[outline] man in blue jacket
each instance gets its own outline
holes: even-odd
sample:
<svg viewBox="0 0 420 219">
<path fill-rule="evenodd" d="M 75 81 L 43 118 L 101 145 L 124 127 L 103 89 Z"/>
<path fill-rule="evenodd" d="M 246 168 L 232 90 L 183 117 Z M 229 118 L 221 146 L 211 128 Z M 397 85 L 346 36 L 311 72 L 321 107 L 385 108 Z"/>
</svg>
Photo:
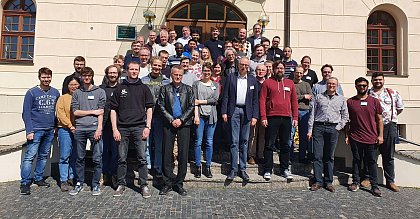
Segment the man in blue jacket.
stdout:
<svg viewBox="0 0 420 219">
<path fill-rule="evenodd" d="M 34 175 L 35 184 L 42 187 L 48 187 L 51 185 L 43 180 L 43 175 L 48 157 L 49 155 L 52 142 L 54 137 L 55 111 L 56 102 L 60 95 L 57 89 L 50 86 L 52 75 L 52 71 L 45 67 L 38 70 L 38 77 L 40 84 L 28 90 L 24 99 L 22 117 L 25 125 L 27 142 L 27 148 L 21 166 L 21 180 L 20 193 L 23 195 L 30 195 L 30 185 L 32 181 L 30 178 L 31 174 L 33 161 L 38 154 Z"/>
<path fill-rule="evenodd" d="M 231 130 L 231 171 L 226 180 L 233 180 L 238 175 L 242 178 L 244 182 L 249 182 L 249 177 L 246 172 L 246 168 L 248 145 L 250 126 L 255 126 L 259 115 L 258 88 L 259 84 L 255 77 L 247 73 L 250 62 L 247 57 L 242 57 L 239 62 L 239 72 L 227 76 L 225 85 L 223 89 L 223 97 L 221 110 L 223 121 L 229 122 Z M 239 153 L 239 173 L 238 170 L 238 151 Z"/>
</svg>

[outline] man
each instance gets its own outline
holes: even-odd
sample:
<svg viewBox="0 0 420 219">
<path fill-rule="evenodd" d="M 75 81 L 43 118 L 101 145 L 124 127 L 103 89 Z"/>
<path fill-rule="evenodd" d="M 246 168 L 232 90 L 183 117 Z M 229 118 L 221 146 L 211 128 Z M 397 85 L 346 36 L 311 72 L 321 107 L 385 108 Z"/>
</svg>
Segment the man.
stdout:
<svg viewBox="0 0 420 219">
<path fill-rule="evenodd" d="M 64 94 L 68 93 L 68 85 L 72 77 L 75 77 L 79 79 L 79 84 L 81 84 L 81 79 L 80 81 L 81 75 L 81 71 L 85 66 L 86 62 L 84 57 L 80 56 L 75 56 L 73 64 L 75 72 L 70 75 L 69 75 L 64 79 L 62 87 L 62 94 Z"/>
<path fill-rule="evenodd" d="M 87 140 L 89 139 L 93 153 L 92 159 L 93 163 L 92 190 L 92 195 L 96 196 L 101 194 L 99 182 L 102 171 L 102 134 L 104 109 L 106 102 L 106 94 L 104 90 L 92 84 L 92 80 L 95 72 L 89 67 L 83 68 L 81 73 L 82 79 L 82 83 L 79 89 L 74 92 L 72 97 L 71 108 L 75 117 L 76 123 L 76 129 L 74 135 L 76 143 L 77 158 L 76 159 L 76 184 L 73 189 L 68 193 L 71 195 L 76 195 L 83 190 L 85 171 L 85 161 Z"/>
<path fill-rule="evenodd" d="M 219 56 L 223 55 L 224 48 L 223 47 L 224 44 L 223 41 L 219 40 L 220 31 L 218 27 L 211 27 L 211 39 L 210 39 L 204 43 L 204 46 L 208 48 L 210 52 L 213 62 L 214 64 L 218 60 Z"/>
<path fill-rule="evenodd" d="M 192 37 L 190 35 L 190 28 L 188 26 L 184 26 L 182 29 L 182 34 L 183 36 L 177 39 L 177 42 L 181 43 L 183 47 L 187 44 L 190 39 L 192 39 Z"/>
<path fill-rule="evenodd" d="M 262 36 L 262 32 L 261 25 L 257 23 L 253 25 L 253 35 L 247 38 L 247 40 L 250 44 L 251 45 L 250 50 L 253 51 L 254 51 L 254 46 L 258 44 L 261 44 L 261 40 L 266 37 L 264 37 Z"/>
<path fill-rule="evenodd" d="M 160 33 L 160 42 L 159 44 L 155 44 L 153 45 L 152 56 L 158 56 L 160 51 L 164 50 L 171 56 L 176 54 L 175 49 L 175 48 L 172 44 L 168 43 L 168 33 L 166 30 L 162 30 Z"/>
<path fill-rule="evenodd" d="M 191 38 L 197 43 L 196 50 L 198 50 L 200 53 L 203 48 L 204 48 L 204 44 L 200 43 L 200 34 L 195 30 L 194 29 L 191 33 Z M 184 51 L 193 51 L 191 50 L 190 49 L 190 48 L 188 44 L 187 43 L 184 47 Z"/>
<path fill-rule="evenodd" d="M 276 61 L 283 60 L 283 51 L 279 48 L 280 42 L 280 37 L 278 36 L 274 36 L 272 40 L 272 46 L 267 51 L 267 55 L 269 58 L 269 60 Z"/>
<path fill-rule="evenodd" d="M 163 31 L 167 31 L 168 33 L 167 28 L 167 27 L 165 23 L 164 23 L 160 25 L 159 30 L 160 32 L 157 36 L 155 42 L 156 44 L 160 44 L 161 42 L 160 36 L 162 32 Z M 167 40 L 169 41 L 169 35 Z"/>
<path fill-rule="evenodd" d="M 255 162 L 263 158 L 265 139 L 265 129 L 262 125 L 260 120 L 254 127 L 251 127 L 250 135 L 249 140 L 248 161 L 248 165 L 249 164 L 253 165 L 257 163 Z M 265 80 L 266 71 L 267 69 L 265 65 L 263 64 L 258 64 L 256 68 L 256 78 L 259 83 L 258 89 L 258 93 L 260 90 L 262 85 Z"/>
<path fill-rule="evenodd" d="M 170 84 L 162 86 L 157 103 L 158 108 L 161 113 L 163 122 L 163 173 L 164 185 L 159 194 L 164 195 L 173 190 L 185 197 L 187 193 L 183 186 L 183 182 L 185 178 L 187 170 L 188 151 L 190 139 L 190 128 L 192 124 L 192 118 L 194 111 L 194 97 L 192 87 L 181 82 L 182 80 L 184 69 L 180 66 L 177 65 L 172 68 L 171 73 L 172 82 Z M 172 166 L 173 160 L 173 155 L 175 136 L 177 136 L 178 154 L 178 170 L 177 175 L 174 174 Z"/>
<path fill-rule="evenodd" d="M 166 50 L 161 50 L 158 55 L 159 58 L 162 62 L 162 68 L 161 72 L 163 76 L 164 74 L 168 79 L 170 76 L 171 67 L 168 64 L 169 54 Z"/>
<path fill-rule="evenodd" d="M 225 55 L 226 59 L 222 64 L 224 72 L 222 72 L 222 76 L 226 77 L 227 75 L 232 74 L 233 74 L 239 71 L 239 63 L 238 59 L 236 59 L 237 54 L 235 50 L 231 48 L 229 48 L 225 50 Z"/>
<path fill-rule="evenodd" d="M 20 195 L 30 195 L 31 173 L 34 159 L 38 155 L 34 173 L 35 184 L 41 187 L 48 187 L 51 185 L 43 180 L 43 175 L 47 160 L 50 154 L 50 149 L 54 138 L 55 110 L 56 102 L 60 95 L 58 90 L 50 86 L 52 75 L 52 71 L 45 67 L 38 70 L 38 77 L 40 84 L 28 90 L 25 95 L 23 107 L 22 117 L 25 125 L 27 144 L 26 150 L 21 165 Z"/>
<path fill-rule="evenodd" d="M 283 50 L 283 55 L 284 53 L 283 59 L 282 61 L 284 62 L 286 67 L 285 74 L 286 78 L 290 78 L 289 79 L 294 75 L 293 72 L 294 72 L 297 65 L 298 65 L 296 61 L 292 58 L 292 49 L 290 46 L 286 46 Z"/>
<path fill-rule="evenodd" d="M 152 58 L 151 63 L 151 72 L 146 76 L 141 79 L 143 83 L 147 85 L 150 90 L 153 97 L 153 101 L 155 104 L 153 108 L 153 113 L 151 125 L 151 133 L 148 138 L 149 148 L 154 148 L 154 153 L 153 166 L 156 176 L 162 176 L 162 146 L 163 134 L 162 119 L 159 111 L 155 108 L 161 87 L 165 85 L 170 83 L 170 79 L 161 73 L 163 64 L 162 59 Z"/>
<path fill-rule="evenodd" d="M 156 43 L 156 37 L 157 35 L 155 31 L 153 30 L 152 29 L 149 33 L 148 38 L 148 42 L 143 46 L 147 48 L 148 48 L 150 53 L 149 55 L 151 56 L 152 54 L 153 47 Z"/>
<path fill-rule="evenodd" d="M 190 60 L 188 57 L 182 57 L 180 63 L 181 61 L 181 66 L 184 72 L 183 71 L 182 83 L 188 85 L 188 86 L 192 86 L 192 85 L 195 81 L 199 80 L 196 75 L 189 70 Z"/>
<path fill-rule="evenodd" d="M 134 61 L 140 63 L 140 49 L 144 47 L 141 46 L 141 43 L 137 41 L 135 41 L 131 43 L 131 54 L 127 54 L 124 59 L 124 64 L 123 68 L 126 69 L 128 63 Z"/>
<path fill-rule="evenodd" d="M 177 34 L 175 30 L 170 30 L 168 31 L 169 33 L 169 37 L 168 42 L 173 45 L 175 45 L 176 41 Z"/>
<path fill-rule="evenodd" d="M 135 40 L 134 42 L 136 42 L 140 43 L 140 48 L 145 46 L 145 40 L 144 36 L 140 35 L 138 35 Z M 132 54 L 132 49 L 130 49 L 126 51 L 126 55 L 124 56 L 128 56 Z"/>
<path fill-rule="evenodd" d="M 182 57 L 183 51 L 184 53 L 184 48 L 181 43 L 178 42 L 174 44 L 175 48 L 175 50 L 176 54 L 168 58 L 168 63 L 170 67 L 174 66 L 175 65 L 180 65 L 180 61 Z"/>
<path fill-rule="evenodd" d="M 294 84 L 292 80 L 284 78 L 284 74 L 285 68 L 284 63 L 278 61 L 273 64 L 274 74 L 271 78 L 267 79 L 262 85 L 260 93 L 260 103 L 261 123 L 266 128 L 265 139 L 264 158 L 265 162 L 264 167 L 264 179 L 270 180 L 271 178 L 273 167 L 273 152 L 277 150 L 276 145 L 277 138 L 279 139 L 280 163 L 281 175 L 288 180 L 294 179 L 289 170 L 290 149 L 289 144 L 290 135 L 292 126 L 297 126 L 298 114 L 298 104 L 296 92 Z"/>
<path fill-rule="evenodd" d="M 369 95 L 379 100 L 382 108 L 382 114 L 384 126 L 384 140 L 383 144 L 379 145 L 379 151 L 382 157 L 382 162 L 384 171 L 384 175 L 386 180 L 386 187 L 391 190 L 395 192 L 399 192 L 400 191 L 399 187 L 395 184 L 394 160 L 395 146 L 395 142 L 398 137 L 397 130 L 397 124 L 398 120 L 397 116 L 403 111 L 404 107 L 402 98 L 398 92 L 389 88 L 384 87 L 384 77 L 383 73 L 378 72 L 374 72 L 371 79 L 372 87 L 369 91 Z"/>
<path fill-rule="evenodd" d="M 268 50 L 270 47 L 270 41 L 266 38 L 264 38 L 261 40 L 261 44 L 264 48 L 265 55 L 267 55 Z"/>
<path fill-rule="evenodd" d="M 312 89 L 313 95 L 313 97 L 315 97 L 319 94 L 325 92 L 327 89 L 327 80 L 331 77 L 332 77 L 333 68 L 331 65 L 327 64 L 326 64 L 322 66 L 321 69 L 323 80 L 314 85 Z M 343 95 L 344 95 L 343 92 L 342 88 L 340 84 L 338 84 L 337 91 L 338 94 Z"/>
<path fill-rule="evenodd" d="M 258 88 L 259 84 L 254 76 L 248 74 L 249 58 L 244 57 L 239 60 L 239 72 L 227 75 L 225 84 L 223 88 L 223 95 L 221 111 L 224 122 L 229 122 L 231 129 L 231 145 L 230 149 L 231 155 L 231 170 L 226 179 L 230 181 L 234 179 L 238 175 L 242 178 L 244 182 L 249 182 L 249 177 L 246 171 L 246 166 L 248 150 L 248 144 L 250 125 L 255 126 L 257 121 L 259 112 L 258 105 Z M 239 154 L 239 172 L 238 169 L 238 152 Z"/>
<path fill-rule="evenodd" d="M 106 102 L 104 111 L 103 122 L 103 150 L 102 161 L 103 165 L 102 169 L 104 184 L 106 185 L 110 185 L 114 188 L 118 187 L 117 186 L 117 172 L 118 150 L 117 143 L 113 137 L 112 126 L 110 116 L 110 101 L 114 91 L 119 83 L 119 79 L 121 75 L 121 71 L 120 66 L 116 65 L 109 65 L 105 70 L 105 75 L 107 79 L 106 84 L 102 84 L 100 87 L 105 91 L 106 95 Z"/>
<path fill-rule="evenodd" d="M 240 30 L 239 28 L 238 37 L 239 42 L 245 49 L 245 51 L 244 52 L 246 57 L 251 58 L 252 53 L 251 44 L 248 40 L 247 42 L 247 30 L 245 28 L 241 28 Z M 237 51 L 238 53 L 240 52 L 238 51 Z"/>
<path fill-rule="evenodd" d="M 338 141 L 339 131 L 345 127 L 349 117 L 345 97 L 337 93 L 338 79 L 331 76 L 327 81 L 327 90 L 314 97 L 313 105 L 308 124 L 308 131 L 307 136 L 301 136 L 304 137 L 308 137 L 308 139 L 313 139 L 314 149 L 314 160 L 313 165 L 315 182 L 311 185 L 310 190 L 315 191 L 319 189 L 324 185 L 326 190 L 331 192 L 335 192 L 335 189 L 332 184 L 333 180 L 334 158 L 335 149 Z M 297 67 L 296 71 L 301 71 L 303 76 L 303 69 Z M 296 81 L 300 74 L 295 74 L 295 79 Z M 299 127 L 299 135 L 303 134 Z M 308 82 L 300 82 L 305 83 L 309 86 Z M 324 173 L 324 178 L 323 180 L 322 173 Z M 301 144 L 300 139 L 299 142 Z"/>
<path fill-rule="evenodd" d="M 114 94 L 111 99 L 111 120 L 114 139 L 119 142 L 118 151 L 118 168 L 117 172 L 118 178 L 118 186 L 113 197 L 118 197 L 124 194 L 126 184 L 127 162 L 128 149 L 130 141 L 133 141 L 134 147 L 136 148 L 138 163 L 139 182 L 140 188 L 143 198 L 148 198 L 152 196 L 147 184 L 146 140 L 150 133 L 152 114 L 152 108 L 154 104 L 152 94 L 146 85 L 144 85 L 138 77 L 139 73 L 139 63 L 132 62 L 128 64 L 127 72 L 129 77 L 115 89 Z"/>
<path fill-rule="evenodd" d="M 266 78 L 270 78 L 272 76 L 273 72 L 273 66 L 274 62 L 270 60 L 266 60 L 268 61 L 264 62 L 265 67 L 266 65 L 267 70 L 266 74 Z"/>
<path fill-rule="evenodd" d="M 139 78 L 141 78 L 147 75 L 150 71 L 150 67 L 149 63 L 150 57 L 150 52 L 147 47 L 142 47 L 144 48 L 141 48 L 139 53 L 140 55 L 140 60 L 139 65 L 140 63 L 139 70 Z"/>
<path fill-rule="evenodd" d="M 256 75 L 255 70 L 257 65 L 260 64 L 264 64 L 267 59 L 266 58 L 264 47 L 264 46 L 260 44 L 256 44 L 254 48 L 254 55 L 253 53 L 254 58 L 251 60 L 249 68 L 250 70 L 250 74 L 254 76 Z"/>
<path fill-rule="evenodd" d="M 184 48 L 184 52 L 182 54 L 183 56 L 188 57 L 191 61 L 191 55 L 192 51 L 197 50 L 198 52 L 197 47 L 197 41 L 193 40 L 195 39 L 191 39 L 189 40 L 187 45 L 188 45 L 189 50 L 185 50 Z"/>
<path fill-rule="evenodd" d="M 383 144 L 383 129 L 382 108 L 378 99 L 375 98 L 368 95 L 368 87 L 369 83 L 367 79 L 360 77 L 355 80 L 355 86 L 357 91 L 357 95 L 347 100 L 348 109 L 350 121 L 346 129 L 346 144 L 350 145 L 351 147 L 353 158 L 353 182 L 348 188 L 349 190 L 354 192 L 358 190 L 360 182 L 361 166 L 362 161 L 363 161 L 368 170 L 369 177 L 371 181 L 371 191 L 373 195 L 380 197 L 382 195 L 377 182 L 377 154 L 376 152 L 377 146 Z"/>
</svg>

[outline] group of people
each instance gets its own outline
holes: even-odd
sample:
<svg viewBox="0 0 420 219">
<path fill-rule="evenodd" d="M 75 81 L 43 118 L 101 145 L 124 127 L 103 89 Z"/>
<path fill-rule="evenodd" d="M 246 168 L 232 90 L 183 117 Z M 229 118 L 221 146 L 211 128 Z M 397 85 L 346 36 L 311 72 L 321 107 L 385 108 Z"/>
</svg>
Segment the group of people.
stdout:
<svg viewBox="0 0 420 219">
<path fill-rule="evenodd" d="M 274 36 L 271 42 L 261 35 L 261 26 L 255 23 L 252 36 L 248 37 L 246 29 L 240 29 L 238 36 L 231 41 L 219 40 L 220 30 L 216 27 L 212 28 L 212 38 L 201 45 L 198 32 L 190 33 L 189 27 L 182 27 L 183 36 L 177 39 L 175 31 L 161 28 L 159 35 L 154 31 L 150 31 L 147 44 L 143 36 L 138 36 L 125 56 L 115 55 L 114 64 L 107 66 L 100 86 L 94 85 L 92 68 L 86 66 L 86 60 L 78 55 L 73 61 L 75 72 L 64 79 L 61 97 L 57 89 L 50 86 L 52 71 L 47 68 L 40 68 L 38 74 L 40 84 L 28 90 L 25 96 L 22 116 L 25 124 L 27 139 L 27 147 L 21 167 L 21 194 L 30 194 L 32 161 L 38 155 L 33 180 L 38 186 L 47 187 L 51 185 L 43 179 L 43 174 L 54 136 L 54 129 L 58 128 L 60 187 L 63 192 L 69 191 L 69 195 L 76 195 L 84 189 L 84 182 L 87 139 L 91 144 L 93 166 L 92 195 L 101 195 L 100 180 L 102 174 L 106 184 L 112 185 L 115 189 L 114 197 L 122 196 L 126 188 L 127 158 L 130 146 L 135 148 L 138 165 L 140 191 L 144 198 L 152 196 L 147 181 L 148 172 L 164 181 L 159 194 L 164 195 L 173 190 L 182 195 L 188 194 L 183 186 L 189 158 L 189 151 L 193 151 L 194 177 L 213 177 L 211 166 L 213 151 L 227 145 L 230 151 L 231 170 L 226 179 L 231 180 L 238 176 L 245 182 L 251 180 L 246 171 L 247 164 L 263 164 L 263 178 L 270 181 L 273 170 L 273 152 L 279 152 L 281 175 L 290 181 L 294 178 L 288 167 L 294 160 L 293 138 L 297 130 L 299 135 L 298 163 L 313 163 L 314 177 L 310 190 L 315 191 L 323 187 L 332 192 L 334 154 L 340 130 L 345 130 L 346 144 L 350 144 L 353 155 L 353 182 L 349 187 L 349 191 L 357 191 L 360 185 L 367 187 L 371 184 L 372 195 L 381 196 L 377 181 L 377 148 L 382 155 L 386 184 L 390 190 L 400 191 L 396 185 L 393 160 L 397 135 L 397 115 L 403 111 L 402 97 L 394 90 L 384 87 L 384 76 L 381 72 L 372 74 L 372 88 L 367 79 L 360 77 L 355 80 L 356 95 L 349 99 L 345 98 L 338 79 L 332 76 L 333 66 L 326 64 L 321 67 L 322 80 L 318 82 L 317 74 L 310 67 L 312 58 L 304 56 L 299 65 L 292 58 L 291 47 L 279 48 L 280 37 Z M 175 175 L 173 163 L 176 159 L 178 169 Z M 202 165 L 202 147 L 205 161 Z"/>
</svg>

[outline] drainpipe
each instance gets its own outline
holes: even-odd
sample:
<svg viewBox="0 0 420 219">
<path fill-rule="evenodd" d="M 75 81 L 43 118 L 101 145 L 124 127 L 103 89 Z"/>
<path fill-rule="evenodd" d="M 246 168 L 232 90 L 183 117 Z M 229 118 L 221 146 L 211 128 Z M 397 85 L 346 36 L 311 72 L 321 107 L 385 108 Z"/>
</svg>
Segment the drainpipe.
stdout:
<svg viewBox="0 0 420 219">
<path fill-rule="evenodd" d="M 291 5 L 291 0 L 285 0 L 284 3 L 284 39 L 284 47 L 289 46 L 290 46 L 290 23 Z"/>
</svg>

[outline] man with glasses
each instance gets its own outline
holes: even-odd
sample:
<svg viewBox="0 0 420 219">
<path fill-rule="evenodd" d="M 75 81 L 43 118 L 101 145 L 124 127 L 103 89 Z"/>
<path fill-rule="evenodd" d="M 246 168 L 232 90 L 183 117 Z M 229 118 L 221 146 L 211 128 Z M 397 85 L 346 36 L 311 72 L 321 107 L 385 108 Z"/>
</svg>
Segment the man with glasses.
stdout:
<svg viewBox="0 0 420 219">
<path fill-rule="evenodd" d="M 283 60 L 283 51 L 279 48 L 280 42 L 280 37 L 278 36 L 274 36 L 272 40 L 272 46 L 267 51 L 267 59 L 270 60 L 274 61 Z"/>
<path fill-rule="evenodd" d="M 313 97 L 315 97 L 319 94 L 325 92 L 327 89 L 327 80 L 331 77 L 332 77 L 333 68 L 332 65 L 328 64 L 326 64 L 322 66 L 321 69 L 323 80 L 314 85 L 312 89 L 313 95 Z M 340 84 L 338 84 L 337 90 L 336 92 L 341 95 L 344 95 L 343 92 L 342 88 Z"/>
<path fill-rule="evenodd" d="M 264 37 L 262 35 L 262 29 L 260 24 L 257 23 L 253 25 L 253 35 L 247 38 L 247 41 L 250 43 L 251 47 L 252 48 L 250 48 L 253 53 L 254 50 L 254 46 L 258 44 L 261 44 L 261 40 L 264 38 L 267 39 Z"/>
</svg>

